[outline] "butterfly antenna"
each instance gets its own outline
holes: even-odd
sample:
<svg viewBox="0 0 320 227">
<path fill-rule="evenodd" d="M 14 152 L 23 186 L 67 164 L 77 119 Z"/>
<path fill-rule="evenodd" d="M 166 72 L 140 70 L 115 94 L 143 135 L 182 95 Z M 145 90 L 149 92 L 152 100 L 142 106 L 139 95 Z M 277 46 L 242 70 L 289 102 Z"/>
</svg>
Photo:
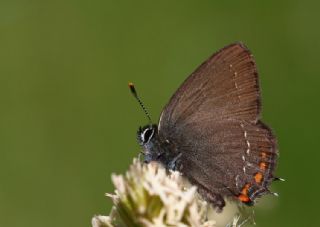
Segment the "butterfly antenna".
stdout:
<svg viewBox="0 0 320 227">
<path fill-rule="evenodd" d="M 152 125 L 152 121 L 149 113 L 141 100 L 138 95 L 135 88 L 133 83 L 129 83 L 128 85 L 132 94 L 136 99 L 142 108 L 149 121 L 149 124 Z"/>
</svg>

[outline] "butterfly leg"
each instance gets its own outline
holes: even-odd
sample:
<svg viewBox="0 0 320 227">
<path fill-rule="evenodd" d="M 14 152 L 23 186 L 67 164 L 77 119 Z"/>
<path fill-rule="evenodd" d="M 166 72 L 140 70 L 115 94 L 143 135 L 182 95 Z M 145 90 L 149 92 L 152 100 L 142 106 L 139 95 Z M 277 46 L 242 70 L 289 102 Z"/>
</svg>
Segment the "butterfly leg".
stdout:
<svg viewBox="0 0 320 227">
<path fill-rule="evenodd" d="M 171 170 L 179 170 L 179 160 L 182 154 L 183 153 L 180 153 L 175 157 L 167 164 L 167 168 Z"/>
</svg>

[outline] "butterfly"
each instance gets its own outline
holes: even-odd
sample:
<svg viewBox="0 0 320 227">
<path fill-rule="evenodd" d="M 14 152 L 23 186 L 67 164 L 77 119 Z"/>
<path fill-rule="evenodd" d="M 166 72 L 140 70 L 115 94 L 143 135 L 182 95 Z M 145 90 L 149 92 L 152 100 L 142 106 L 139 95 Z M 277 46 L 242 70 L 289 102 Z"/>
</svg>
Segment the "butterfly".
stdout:
<svg viewBox="0 0 320 227">
<path fill-rule="evenodd" d="M 261 110 L 261 99 L 257 68 L 252 54 L 244 44 L 238 42 L 227 46 L 215 53 L 197 68 L 181 85 L 164 108 L 161 114 L 158 125 L 151 123 L 151 119 L 137 94 L 133 84 L 129 84 L 132 93 L 137 99 L 149 118 L 150 124 L 138 129 L 138 141 L 142 148 L 145 163 L 153 161 L 159 162 L 169 170 L 175 170 L 181 172 L 192 184 L 197 186 L 199 193 L 218 210 L 222 210 L 225 205 L 225 196 L 251 206 L 259 196 L 270 193 L 269 188 L 272 181 L 281 179 L 274 176 L 278 154 L 277 141 L 270 128 L 260 120 Z"/>
</svg>

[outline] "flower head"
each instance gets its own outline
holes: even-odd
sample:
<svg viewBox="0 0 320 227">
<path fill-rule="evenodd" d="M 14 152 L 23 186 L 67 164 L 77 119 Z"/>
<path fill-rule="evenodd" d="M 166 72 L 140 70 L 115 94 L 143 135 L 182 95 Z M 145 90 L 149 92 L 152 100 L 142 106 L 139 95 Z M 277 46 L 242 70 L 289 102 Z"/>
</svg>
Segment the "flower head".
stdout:
<svg viewBox="0 0 320 227">
<path fill-rule="evenodd" d="M 211 206 L 206 203 L 198 194 L 195 186 L 191 186 L 188 182 L 179 172 L 175 171 L 169 172 L 158 163 L 143 164 L 135 158 L 134 161 L 125 175 L 112 175 L 112 180 L 116 189 L 114 194 L 105 194 L 113 200 L 114 206 L 109 216 L 95 216 L 92 220 L 92 227 L 110 227 L 125 226 L 129 227 L 133 226 L 140 227 L 165 227 L 169 226 L 186 227 L 192 226 L 197 227 L 216 227 L 216 220 L 208 220 L 208 217 L 215 213 Z"/>
</svg>

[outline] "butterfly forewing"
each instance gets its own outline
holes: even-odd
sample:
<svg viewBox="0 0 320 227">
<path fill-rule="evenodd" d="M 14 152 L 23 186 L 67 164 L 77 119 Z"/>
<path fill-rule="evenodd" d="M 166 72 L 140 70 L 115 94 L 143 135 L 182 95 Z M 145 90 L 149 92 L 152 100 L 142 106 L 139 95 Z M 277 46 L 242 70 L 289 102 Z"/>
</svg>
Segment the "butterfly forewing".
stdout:
<svg viewBox="0 0 320 227">
<path fill-rule="evenodd" d="M 240 43 L 235 43 L 224 48 L 212 56 L 190 75 L 175 93 L 170 100 L 162 112 L 159 124 L 160 128 L 174 125 L 180 121 L 184 122 L 191 115 L 195 118 L 200 118 L 204 115 L 210 114 L 211 119 L 232 118 L 250 121 L 255 121 L 259 118 L 260 108 L 260 98 L 258 78 L 255 62 L 249 50 Z"/>
</svg>

